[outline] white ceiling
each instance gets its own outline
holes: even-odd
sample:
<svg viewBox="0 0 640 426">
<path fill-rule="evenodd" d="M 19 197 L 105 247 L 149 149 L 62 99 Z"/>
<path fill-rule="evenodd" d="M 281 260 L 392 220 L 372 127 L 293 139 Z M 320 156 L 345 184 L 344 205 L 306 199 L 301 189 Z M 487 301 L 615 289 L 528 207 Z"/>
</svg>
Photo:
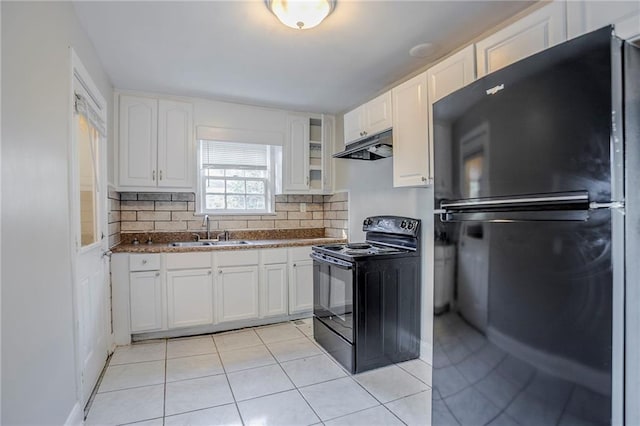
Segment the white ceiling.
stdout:
<svg viewBox="0 0 640 426">
<path fill-rule="evenodd" d="M 450 52 L 533 3 L 528 1 L 352 1 L 339 0 L 333 13 L 318 27 L 304 31 L 291 29 L 279 23 L 260 0 L 237 0 L 233 1 L 140 1 L 79 1 L 74 3 L 77 13 L 116 88 L 216 99 L 302 111 L 335 113 L 344 111 L 371 98 L 387 86 Z M 433 44 L 430 57 L 415 58 L 408 55 L 411 47 L 424 42 Z"/>
</svg>

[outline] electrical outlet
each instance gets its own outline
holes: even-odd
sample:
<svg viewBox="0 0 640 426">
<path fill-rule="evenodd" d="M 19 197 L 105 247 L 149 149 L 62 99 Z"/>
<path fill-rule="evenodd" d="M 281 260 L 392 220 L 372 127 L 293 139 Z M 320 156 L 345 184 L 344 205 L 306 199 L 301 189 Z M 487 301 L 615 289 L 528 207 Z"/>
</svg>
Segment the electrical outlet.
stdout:
<svg viewBox="0 0 640 426">
<path fill-rule="evenodd" d="M 300 212 L 306 212 L 306 203 L 300 203 L 300 204 L 299 208 Z"/>
</svg>

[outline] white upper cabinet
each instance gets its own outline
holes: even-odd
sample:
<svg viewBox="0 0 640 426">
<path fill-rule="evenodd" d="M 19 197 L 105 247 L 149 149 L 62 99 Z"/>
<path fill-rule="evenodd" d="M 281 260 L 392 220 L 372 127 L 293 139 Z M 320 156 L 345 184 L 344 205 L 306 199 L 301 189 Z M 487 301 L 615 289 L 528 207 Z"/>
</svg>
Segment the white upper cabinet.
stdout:
<svg viewBox="0 0 640 426">
<path fill-rule="evenodd" d="M 364 105 L 363 105 L 349 112 L 344 115 L 344 138 L 345 144 L 363 138 L 364 120 Z"/>
<path fill-rule="evenodd" d="M 158 103 L 156 99 L 121 95 L 119 109 L 119 185 L 124 186 L 156 186 L 157 146 L 157 131 Z"/>
<path fill-rule="evenodd" d="M 193 143 L 192 105 L 188 103 L 138 96 L 120 95 L 119 109 L 118 170 L 119 186 L 126 190 L 171 188 L 192 189 L 193 185 L 194 164 Z"/>
<path fill-rule="evenodd" d="M 475 53 L 474 46 L 471 45 L 444 60 L 427 70 L 427 76 L 429 96 L 429 100 L 428 115 L 430 124 L 429 128 L 430 154 L 430 181 L 433 181 L 434 167 L 434 162 L 438 161 L 444 164 L 449 164 L 451 155 L 450 146 L 442 145 L 438 152 L 439 158 L 434 158 L 433 143 L 436 131 L 440 141 L 447 136 L 446 133 L 447 129 L 439 129 L 432 119 L 433 115 L 433 104 L 453 92 L 471 83 L 475 80 Z M 432 183 L 440 190 L 447 190 L 442 186 L 451 180 L 445 179 L 441 176 L 439 180 Z"/>
<path fill-rule="evenodd" d="M 345 144 L 367 137 L 388 129 L 392 128 L 392 96 L 390 90 L 363 105 L 345 114 L 344 119 L 344 136 Z"/>
<path fill-rule="evenodd" d="M 427 74 L 429 94 L 429 101 L 431 105 L 451 93 L 469 84 L 475 80 L 475 55 L 473 46 L 469 46 L 449 57 L 427 70 Z"/>
<path fill-rule="evenodd" d="M 165 187 L 176 187 L 183 188 L 192 186 L 192 176 L 194 172 L 192 132 L 192 105 L 187 103 L 174 101 L 160 100 L 159 105 L 158 136 L 158 186 Z"/>
<path fill-rule="evenodd" d="M 309 189 L 309 140 L 310 124 L 309 117 L 304 115 L 289 114 L 287 117 L 287 132 L 284 164 L 285 168 L 284 173 L 285 180 L 283 185 L 285 191 L 294 191 L 301 190 L 305 191 Z"/>
<path fill-rule="evenodd" d="M 640 39 L 640 1 L 604 1 L 585 0 L 581 1 L 573 1 L 567 2 L 567 29 L 569 39 L 611 24 L 615 25 L 615 32 L 618 37 L 627 40 L 636 40 Z"/>
<path fill-rule="evenodd" d="M 287 115 L 287 133 L 283 160 L 284 176 L 283 189 L 285 193 L 308 194 L 320 194 L 332 192 L 330 174 L 330 161 L 334 135 L 334 118 L 330 116 L 307 114 L 292 114 Z"/>
<path fill-rule="evenodd" d="M 507 27 L 476 43 L 477 69 L 477 75 L 480 77 L 562 42 L 567 40 L 565 2 L 556 1 L 549 4 L 535 11 Z"/>
<path fill-rule="evenodd" d="M 427 73 L 423 73 L 396 87 L 392 90 L 393 98 L 393 181 L 394 187 L 415 186 L 423 186 L 428 184 L 429 168 L 429 159 L 428 120 L 427 109 L 428 105 L 427 92 Z"/>
<path fill-rule="evenodd" d="M 365 104 L 365 136 L 369 136 L 391 128 L 393 124 L 392 121 L 392 96 L 390 90 Z"/>
</svg>

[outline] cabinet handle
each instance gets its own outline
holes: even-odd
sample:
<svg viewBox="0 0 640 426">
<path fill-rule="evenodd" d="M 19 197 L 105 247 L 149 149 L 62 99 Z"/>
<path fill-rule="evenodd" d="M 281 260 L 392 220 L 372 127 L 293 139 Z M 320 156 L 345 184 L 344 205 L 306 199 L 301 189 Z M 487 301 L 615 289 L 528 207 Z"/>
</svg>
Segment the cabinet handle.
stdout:
<svg viewBox="0 0 640 426">
<path fill-rule="evenodd" d="M 363 136 L 366 136 L 367 134 L 367 133 L 365 130 L 363 133 Z"/>
<path fill-rule="evenodd" d="M 307 175 L 306 180 L 306 185 L 309 186 L 309 178 Z"/>
<path fill-rule="evenodd" d="M 145 259 L 143 259 L 141 263 L 144 265 L 145 265 L 149 262 Z"/>
<path fill-rule="evenodd" d="M 156 173 L 155 169 L 152 173 L 152 180 L 155 181 L 156 177 Z"/>
<path fill-rule="evenodd" d="M 296 265 L 295 263 L 291 266 L 296 267 L 297 267 L 297 263 Z"/>
<path fill-rule="evenodd" d="M 427 178 L 423 176 L 421 178 L 422 182 L 426 182 L 427 180 Z"/>
<path fill-rule="evenodd" d="M 208 271 L 208 275 L 212 275 L 212 271 Z"/>
<path fill-rule="evenodd" d="M 159 180 L 162 180 L 163 178 L 163 174 L 161 169 L 159 172 Z"/>
<path fill-rule="evenodd" d="M 155 275 L 157 277 L 161 276 L 160 275 L 160 272 L 156 272 Z"/>
<path fill-rule="evenodd" d="M 220 270 L 219 269 L 218 274 L 222 274 L 223 272 L 224 271 Z"/>
</svg>

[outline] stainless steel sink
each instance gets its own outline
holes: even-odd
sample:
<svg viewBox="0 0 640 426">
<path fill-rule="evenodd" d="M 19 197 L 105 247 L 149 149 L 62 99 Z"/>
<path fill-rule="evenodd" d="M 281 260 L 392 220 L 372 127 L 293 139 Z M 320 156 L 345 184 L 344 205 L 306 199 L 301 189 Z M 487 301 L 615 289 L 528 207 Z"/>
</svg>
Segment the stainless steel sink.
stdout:
<svg viewBox="0 0 640 426">
<path fill-rule="evenodd" d="M 211 245 L 245 245 L 252 244 L 248 241 L 242 240 L 230 240 L 228 241 L 216 241 Z"/>
<path fill-rule="evenodd" d="M 196 247 L 213 246 L 215 242 L 209 241 L 191 241 L 189 242 L 173 242 L 169 243 L 169 246 L 176 247 Z"/>
<path fill-rule="evenodd" d="M 219 246 L 247 245 L 251 242 L 242 240 L 231 240 L 227 241 L 201 241 L 179 242 L 173 242 L 169 243 L 169 246 L 176 247 L 196 247 Z"/>
</svg>

